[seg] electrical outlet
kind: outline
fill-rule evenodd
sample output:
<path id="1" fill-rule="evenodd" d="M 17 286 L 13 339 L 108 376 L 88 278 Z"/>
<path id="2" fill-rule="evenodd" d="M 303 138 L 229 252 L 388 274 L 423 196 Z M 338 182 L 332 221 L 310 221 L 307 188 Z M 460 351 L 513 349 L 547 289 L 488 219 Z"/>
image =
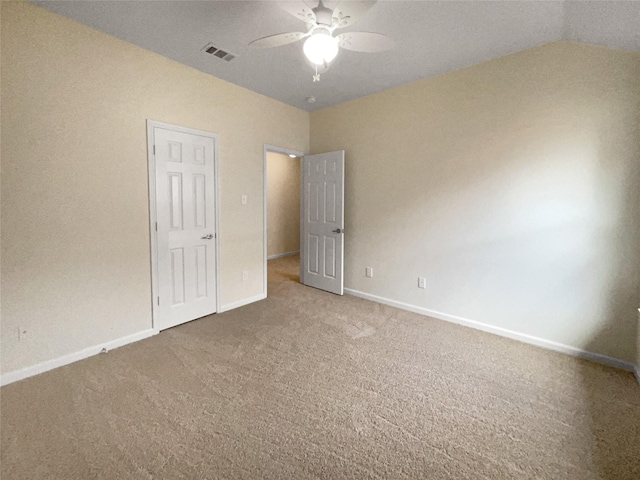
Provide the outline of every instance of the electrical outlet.
<path id="1" fill-rule="evenodd" d="M 25 326 L 19 326 L 18 333 L 18 339 L 19 341 L 23 341 L 27 339 L 27 336 L 28 332 Z"/>
<path id="2" fill-rule="evenodd" d="M 422 289 L 426 289 L 426 278 L 424 277 L 418 277 L 418 287 Z"/>
<path id="3" fill-rule="evenodd" d="M 373 278 L 373 268 L 371 267 L 366 267 L 365 271 L 366 275 L 366 277 L 371 278 Z"/>
<path id="4" fill-rule="evenodd" d="M 243 271 L 242 274 L 242 280 L 244 281 L 248 280 L 248 271 Z"/>

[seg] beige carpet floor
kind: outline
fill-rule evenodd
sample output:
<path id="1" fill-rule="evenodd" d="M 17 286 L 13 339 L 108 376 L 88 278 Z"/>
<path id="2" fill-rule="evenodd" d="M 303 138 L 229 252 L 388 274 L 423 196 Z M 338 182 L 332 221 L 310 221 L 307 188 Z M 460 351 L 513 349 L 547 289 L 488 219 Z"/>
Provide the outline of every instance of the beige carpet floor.
<path id="1" fill-rule="evenodd" d="M 296 256 L 269 263 L 269 299 L 168 330 L 155 337 L 1 388 L 1 479 L 22 479 L 341 479 L 640 479 L 640 388 L 632 374 L 349 296 L 339 297 L 298 284 Z"/>

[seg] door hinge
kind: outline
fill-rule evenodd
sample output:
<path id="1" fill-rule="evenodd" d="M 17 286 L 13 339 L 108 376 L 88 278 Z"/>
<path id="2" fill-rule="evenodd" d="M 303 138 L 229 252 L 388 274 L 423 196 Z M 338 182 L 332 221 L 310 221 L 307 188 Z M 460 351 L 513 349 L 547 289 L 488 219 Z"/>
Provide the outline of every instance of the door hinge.
<path id="1" fill-rule="evenodd" d="M 158 295 L 157 300 L 157 304 L 159 307 L 160 303 L 160 298 Z"/>
<path id="2" fill-rule="evenodd" d="M 153 148 L 153 155 L 157 154 L 156 153 L 156 147 L 154 143 Z"/>
<path id="3" fill-rule="evenodd" d="M 158 231 L 158 224 L 159 223 L 155 222 L 155 230 Z"/>

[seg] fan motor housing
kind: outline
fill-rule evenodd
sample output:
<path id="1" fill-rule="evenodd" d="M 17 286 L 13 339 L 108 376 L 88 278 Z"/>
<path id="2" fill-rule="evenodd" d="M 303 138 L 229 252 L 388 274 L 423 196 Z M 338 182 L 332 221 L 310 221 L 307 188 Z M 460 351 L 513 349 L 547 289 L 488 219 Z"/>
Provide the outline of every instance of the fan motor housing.
<path id="1" fill-rule="evenodd" d="M 328 27 L 332 27 L 332 19 L 333 11 L 321 4 L 317 7 L 313 9 L 316 16 L 316 20 L 317 24 L 323 25 Z"/>

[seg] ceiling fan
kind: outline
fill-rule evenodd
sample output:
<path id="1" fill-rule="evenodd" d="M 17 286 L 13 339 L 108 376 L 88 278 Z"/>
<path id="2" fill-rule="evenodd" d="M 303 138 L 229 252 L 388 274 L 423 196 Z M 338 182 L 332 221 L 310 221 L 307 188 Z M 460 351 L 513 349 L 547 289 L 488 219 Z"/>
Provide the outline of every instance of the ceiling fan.
<path id="1" fill-rule="evenodd" d="M 304 54 L 316 69 L 313 81 L 319 81 L 320 75 L 317 70 L 326 71 L 330 62 L 336 57 L 340 48 L 353 51 L 371 53 L 389 50 L 393 45 L 392 40 L 386 36 L 381 34 L 368 32 L 346 32 L 333 37 L 335 30 L 352 25 L 357 19 L 374 5 L 376 1 L 367 1 L 341 0 L 336 3 L 335 8 L 331 9 L 324 5 L 323 1 L 319 0 L 317 6 L 311 8 L 306 1 L 296 1 L 278 2 L 283 9 L 306 23 L 307 32 L 288 32 L 267 36 L 253 41 L 248 45 L 255 48 L 267 48 L 285 45 L 306 38 L 303 48 Z M 315 0 L 310 3 L 315 5 Z"/>

